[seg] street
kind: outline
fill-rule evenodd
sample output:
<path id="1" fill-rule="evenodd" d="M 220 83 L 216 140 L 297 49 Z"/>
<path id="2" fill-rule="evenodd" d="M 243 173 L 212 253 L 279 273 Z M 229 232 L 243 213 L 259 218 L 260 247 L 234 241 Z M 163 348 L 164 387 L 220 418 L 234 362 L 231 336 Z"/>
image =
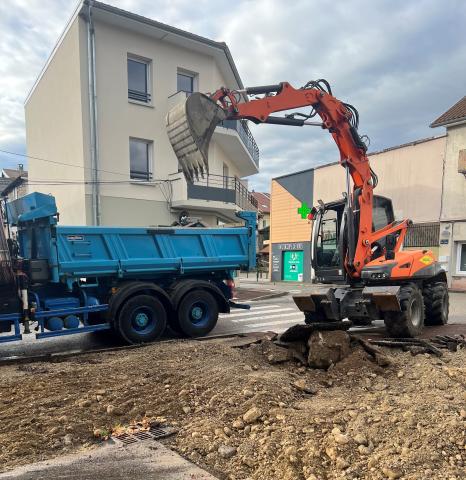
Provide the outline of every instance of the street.
<path id="1" fill-rule="evenodd" d="M 233 309 L 230 314 L 221 314 L 217 325 L 209 336 L 265 331 L 272 331 L 281 333 L 292 325 L 303 321 L 303 314 L 298 310 L 293 301 L 292 294 L 307 289 L 309 285 L 284 284 L 274 285 L 267 282 L 256 283 L 242 280 L 242 288 L 255 289 L 262 291 L 266 294 L 286 290 L 289 294 L 276 298 L 248 302 L 251 306 L 251 310 Z M 115 338 L 101 332 L 97 334 L 92 333 L 36 340 L 34 334 L 23 336 L 23 341 L 3 344 L 0 347 L 0 358 L 15 356 L 25 356 L 101 348 L 108 348 L 118 344 Z M 449 325 L 466 325 L 466 294 L 458 293 L 450 293 L 450 315 Z M 374 331 L 383 331 L 383 321 L 374 322 Z"/>

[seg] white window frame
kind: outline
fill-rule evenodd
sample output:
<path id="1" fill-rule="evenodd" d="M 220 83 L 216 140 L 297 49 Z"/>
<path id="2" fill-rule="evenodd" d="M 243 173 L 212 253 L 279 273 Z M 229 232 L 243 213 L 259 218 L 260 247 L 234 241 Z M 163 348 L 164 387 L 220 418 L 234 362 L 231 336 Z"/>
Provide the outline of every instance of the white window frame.
<path id="1" fill-rule="evenodd" d="M 151 59 L 140 56 L 134 54 L 128 53 L 127 56 L 126 68 L 127 78 L 127 88 L 128 102 L 137 104 L 145 106 L 152 106 L 153 104 L 152 77 L 153 79 L 152 67 L 153 63 Z M 129 89 L 128 60 L 138 62 L 146 65 L 146 72 L 147 94 L 149 97 L 149 101 L 145 102 L 141 100 L 134 99 L 129 97 Z"/>
<path id="2" fill-rule="evenodd" d="M 198 73 L 191 71 L 178 67 L 176 73 L 176 89 L 177 93 L 179 92 L 178 87 L 178 79 L 177 81 L 178 74 L 185 75 L 183 76 L 191 77 L 193 81 L 193 92 L 195 92 L 199 91 L 198 81 L 199 75 Z"/>
<path id="3" fill-rule="evenodd" d="M 466 242 L 457 242 L 456 253 L 456 271 L 455 275 L 466 276 L 466 270 L 460 270 L 461 262 L 461 250 L 463 245 L 465 245 L 466 247 Z"/>
<path id="4" fill-rule="evenodd" d="M 136 137 L 130 136 L 128 146 L 129 174 L 130 180 L 136 184 L 141 183 L 149 183 L 153 181 L 154 177 L 154 141 L 152 140 Z M 148 144 L 148 159 L 149 179 L 140 179 L 131 177 L 131 150 L 130 145 L 132 140 L 142 142 Z"/>

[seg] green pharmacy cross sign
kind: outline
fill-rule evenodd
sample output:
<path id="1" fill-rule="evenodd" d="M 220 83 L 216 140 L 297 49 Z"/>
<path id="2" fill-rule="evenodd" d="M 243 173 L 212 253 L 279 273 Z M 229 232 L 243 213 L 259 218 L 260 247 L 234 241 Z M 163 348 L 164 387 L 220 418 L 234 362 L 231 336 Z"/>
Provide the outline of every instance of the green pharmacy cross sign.
<path id="1" fill-rule="evenodd" d="M 301 207 L 297 209 L 297 213 L 301 216 L 302 219 L 307 219 L 309 215 L 312 211 L 311 207 L 310 209 L 306 202 L 302 202 Z"/>

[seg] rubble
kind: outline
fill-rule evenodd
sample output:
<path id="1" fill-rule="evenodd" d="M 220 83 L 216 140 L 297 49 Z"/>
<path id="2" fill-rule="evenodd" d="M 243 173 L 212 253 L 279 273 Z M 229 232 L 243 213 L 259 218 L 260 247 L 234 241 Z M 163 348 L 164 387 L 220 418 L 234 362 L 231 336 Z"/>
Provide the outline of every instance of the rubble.
<path id="1" fill-rule="evenodd" d="M 96 446 L 113 432 L 128 431 L 125 427 L 139 421 L 144 427 L 151 421 L 175 427 L 178 433 L 164 440 L 180 454 L 206 468 L 221 480 L 335 480 L 340 479 L 377 480 L 391 479 L 422 480 L 426 478 L 444 480 L 464 478 L 466 462 L 466 348 L 454 352 L 442 347 L 442 357 L 419 355 L 415 357 L 401 349 L 369 346 L 370 354 L 360 341 L 351 336 L 349 353 L 326 370 L 312 368 L 293 357 L 281 363 L 270 363 L 261 343 L 232 347 L 221 341 L 171 341 L 131 350 L 85 355 L 36 365 L 42 373 L 12 365 L 0 368 L 0 469 L 7 470 L 16 466 Z M 297 339 L 290 341 L 291 347 L 275 345 L 286 352 L 299 347 Z M 390 363 L 383 368 L 376 359 L 380 354 Z M 104 398 L 100 402 L 95 399 L 98 394 Z M 89 406 L 80 408 L 79 401 Z M 272 341 L 287 343 L 281 338 Z"/>

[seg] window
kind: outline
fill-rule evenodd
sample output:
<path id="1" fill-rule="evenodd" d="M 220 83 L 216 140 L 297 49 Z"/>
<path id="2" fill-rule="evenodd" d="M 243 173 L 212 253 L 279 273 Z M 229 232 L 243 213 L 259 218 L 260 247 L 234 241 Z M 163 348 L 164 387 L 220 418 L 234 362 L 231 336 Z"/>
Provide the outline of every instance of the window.
<path id="1" fill-rule="evenodd" d="M 149 76 L 150 70 L 150 63 L 149 61 L 132 58 L 128 58 L 127 62 L 128 78 L 128 98 L 132 100 L 148 103 L 151 101 Z"/>
<path id="2" fill-rule="evenodd" d="M 457 252 L 457 274 L 466 275 L 466 243 L 458 243 Z"/>
<path id="3" fill-rule="evenodd" d="M 179 73 L 178 71 L 177 76 L 177 92 L 182 91 L 187 92 L 185 93 L 189 94 L 193 93 L 194 89 L 194 76 L 184 73 Z"/>
<path id="4" fill-rule="evenodd" d="M 340 265 L 339 245 L 338 241 L 339 231 L 339 223 L 341 220 L 337 211 L 328 208 L 323 215 L 318 234 L 316 251 L 317 263 L 318 267 L 339 267 Z"/>
<path id="5" fill-rule="evenodd" d="M 130 138 L 129 152 L 130 156 L 130 179 L 150 181 L 152 177 L 151 166 L 152 146 L 152 142 L 145 140 Z"/>
<path id="6" fill-rule="evenodd" d="M 391 200 L 380 196 L 374 195 L 373 200 L 373 231 L 376 231 L 388 225 L 394 221 L 394 217 L 392 204 Z"/>

